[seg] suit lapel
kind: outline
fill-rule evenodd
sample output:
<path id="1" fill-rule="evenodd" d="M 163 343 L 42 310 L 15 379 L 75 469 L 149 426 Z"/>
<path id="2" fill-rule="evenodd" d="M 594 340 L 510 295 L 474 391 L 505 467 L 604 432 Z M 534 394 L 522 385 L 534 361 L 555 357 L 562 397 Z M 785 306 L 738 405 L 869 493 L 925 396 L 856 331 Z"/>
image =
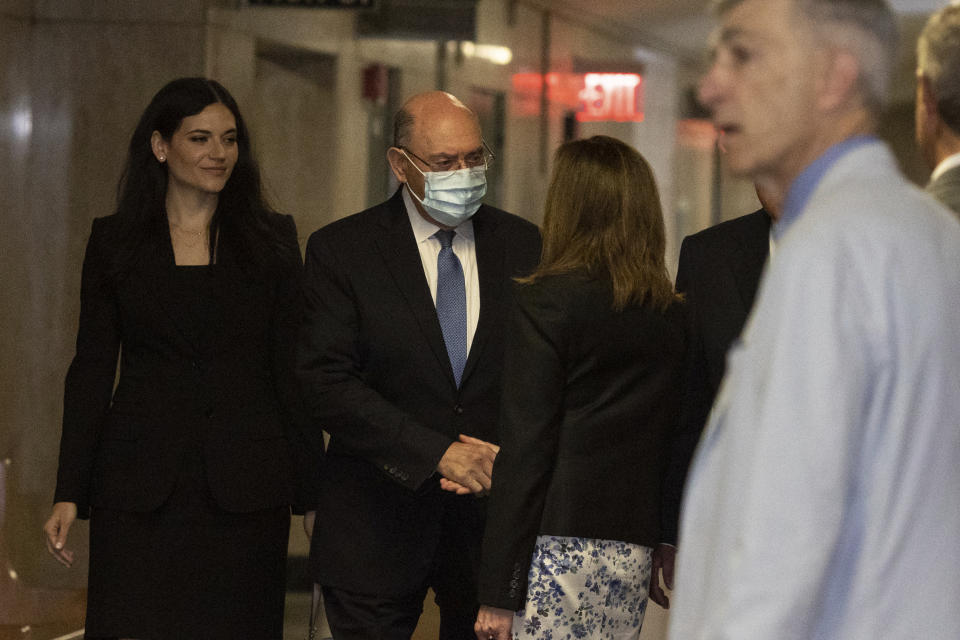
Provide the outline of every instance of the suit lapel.
<path id="1" fill-rule="evenodd" d="M 477 326 L 462 377 L 461 386 L 464 384 L 480 358 L 493 327 L 497 324 L 497 317 L 502 311 L 503 288 L 506 280 L 503 243 L 497 235 L 495 220 L 486 212 L 485 208 L 481 208 L 473 218 L 473 225 L 475 237 L 475 247 L 480 295 L 480 311 Z"/>
<path id="2" fill-rule="evenodd" d="M 426 341 L 441 367 L 446 372 L 451 384 L 455 384 L 453 374 L 433 300 L 424 274 L 423 265 L 399 189 L 393 197 L 386 203 L 383 218 L 383 234 L 377 234 L 376 244 L 385 264 L 387 273 L 401 293 L 424 335 Z"/>
<path id="3" fill-rule="evenodd" d="M 769 237 L 770 219 L 768 214 L 762 209 L 752 214 L 748 224 L 744 225 L 737 235 L 733 248 L 731 267 L 745 311 L 749 313 L 754 301 L 762 271 L 769 253 Z"/>

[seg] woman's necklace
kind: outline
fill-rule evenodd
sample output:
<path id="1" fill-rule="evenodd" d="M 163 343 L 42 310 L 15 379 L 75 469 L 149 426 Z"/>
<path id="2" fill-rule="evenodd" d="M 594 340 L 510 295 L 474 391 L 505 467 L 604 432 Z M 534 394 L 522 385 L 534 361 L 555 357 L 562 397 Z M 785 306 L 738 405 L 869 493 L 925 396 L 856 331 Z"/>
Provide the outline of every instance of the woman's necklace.
<path id="1" fill-rule="evenodd" d="M 184 245 L 189 248 L 194 248 L 204 241 L 208 233 L 208 228 L 204 228 L 198 231 L 187 230 L 176 223 L 172 221 L 169 221 L 170 228 L 181 235 Z"/>

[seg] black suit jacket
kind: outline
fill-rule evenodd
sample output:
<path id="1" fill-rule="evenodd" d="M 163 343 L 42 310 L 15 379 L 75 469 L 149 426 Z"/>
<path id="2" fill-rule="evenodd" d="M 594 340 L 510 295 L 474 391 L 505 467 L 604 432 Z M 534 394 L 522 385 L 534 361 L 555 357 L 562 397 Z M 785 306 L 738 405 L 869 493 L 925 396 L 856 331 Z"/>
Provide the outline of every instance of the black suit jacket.
<path id="1" fill-rule="evenodd" d="M 683 309 L 678 302 L 663 312 L 644 305 L 613 311 L 610 285 L 582 274 L 547 277 L 520 288 L 518 310 L 508 332 L 502 410 L 502 449 L 495 462 L 480 581 L 480 603 L 515 610 L 523 607 L 531 557 L 538 534 L 614 540 L 651 546 L 664 541 L 661 504 L 668 461 L 678 422 L 685 343 Z"/>
<path id="2" fill-rule="evenodd" d="M 296 387 L 292 373 L 293 348 L 299 317 L 300 258 L 293 221 L 289 216 L 271 218 L 290 258 L 259 269 L 243 264 L 227 233 L 222 233 L 218 261 L 209 271 L 210 325 L 199 329 L 187 325 L 196 320 L 184 314 L 173 286 L 177 268 L 166 225 L 159 221 L 127 269 L 118 275 L 113 265 L 118 243 L 114 241 L 120 223 L 115 215 L 94 220 L 83 266 L 80 317 L 76 352 L 66 377 L 63 427 L 55 501 L 76 502 L 81 517 L 87 517 L 90 506 L 144 512 L 160 507 L 174 487 L 185 448 L 201 445 L 210 490 L 217 503 L 227 511 L 244 512 L 293 503 L 297 483 L 309 483 L 311 469 L 291 466 L 290 443 L 296 440 L 295 452 L 307 449 L 296 426 Z M 114 391 L 119 352 L 121 373 Z M 316 490 L 304 485 L 303 494 Z"/>
<path id="3" fill-rule="evenodd" d="M 315 579 L 322 584 L 360 593 L 389 596 L 408 594 L 422 585 L 433 563 L 435 550 L 445 522 L 462 521 L 479 543 L 483 501 L 471 496 L 456 496 L 441 491 L 435 469 L 444 452 L 462 433 L 496 443 L 504 320 L 513 298 L 512 278 L 532 271 L 540 256 L 539 232 L 533 224 L 486 205 L 473 216 L 480 295 L 479 320 L 459 389 L 455 384 L 442 334 L 400 189 L 389 201 L 324 227 L 311 236 L 306 253 L 305 316 L 298 355 L 298 370 L 310 416 L 331 435 L 320 488 L 311 562 Z"/>
<path id="4" fill-rule="evenodd" d="M 685 238 L 682 244 L 676 283 L 677 291 L 684 294 L 687 308 L 689 342 L 680 430 L 671 470 L 670 487 L 682 488 L 689 463 L 724 375 L 728 348 L 739 336 L 751 309 L 769 251 L 770 216 L 764 209 L 714 226 Z M 666 504 L 680 504 L 680 495 Z"/>

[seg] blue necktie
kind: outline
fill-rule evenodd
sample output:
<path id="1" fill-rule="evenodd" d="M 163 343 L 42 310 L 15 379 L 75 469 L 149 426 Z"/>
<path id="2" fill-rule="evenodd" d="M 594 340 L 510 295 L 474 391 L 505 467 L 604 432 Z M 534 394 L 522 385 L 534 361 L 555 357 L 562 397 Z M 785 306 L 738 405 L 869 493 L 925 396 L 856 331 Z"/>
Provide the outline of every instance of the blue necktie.
<path id="1" fill-rule="evenodd" d="M 440 241 L 441 247 L 437 261 L 438 270 L 436 300 L 437 313 L 457 387 L 459 387 L 467 356 L 467 333 L 465 281 L 461 263 L 451 247 L 455 232 L 451 230 L 440 230 L 434 236 Z"/>

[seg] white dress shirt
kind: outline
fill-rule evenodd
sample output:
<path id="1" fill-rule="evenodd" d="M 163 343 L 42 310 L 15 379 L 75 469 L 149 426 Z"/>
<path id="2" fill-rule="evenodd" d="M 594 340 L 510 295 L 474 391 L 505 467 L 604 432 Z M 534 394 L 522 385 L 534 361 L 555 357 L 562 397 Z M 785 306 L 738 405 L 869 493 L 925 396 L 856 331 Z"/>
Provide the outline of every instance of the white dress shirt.
<path id="1" fill-rule="evenodd" d="M 960 166 L 960 153 L 956 153 L 945 158 L 935 167 L 930 177 L 930 182 L 934 181 L 942 175 L 942 174 L 955 167 Z"/>
<path id="2" fill-rule="evenodd" d="M 480 297 L 478 271 L 476 261 L 475 239 L 472 221 L 468 220 L 455 228 L 455 235 L 451 246 L 462 266 L 466 291 L 467 347 L 468 354 L 476 331 L 480 308 Z M 441 249 L 440 241 L 432 236 L 441 228 L 425 219 L 419 212 L 405 185 L 402 195 L 420 255 L 425 275 L 435 305 L 438 275 L 437 268 L 438 255 Z"/>

